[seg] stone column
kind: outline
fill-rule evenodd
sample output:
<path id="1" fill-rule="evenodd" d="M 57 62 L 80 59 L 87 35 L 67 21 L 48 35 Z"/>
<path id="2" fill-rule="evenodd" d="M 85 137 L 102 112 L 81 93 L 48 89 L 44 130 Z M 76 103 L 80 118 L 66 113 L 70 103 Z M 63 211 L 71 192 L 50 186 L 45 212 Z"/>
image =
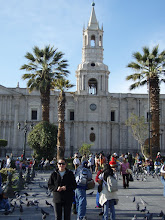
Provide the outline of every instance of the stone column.
<path id="1" fill-rule="evenodd" d="M 12 125 L 11 121 L 9 121 L 8 126 L 8 145 L 11 149 L 12 148 L 12 144 L 10 143 L 11 129 L 11 123 Z"/>
<path id="2" fill-rule="evenodd" d="M 14 113 L 14 133 L 13 131 L 14 135 L 14 142 L 13 140 L 14 144 L 14 145 L 17 149 L 18 147 L 18 130 L 17 126 L 18 122 L 19 110 L 19 97 L 16 97 L 15 100 L 15 104 L 14 108 L 15 106 Z"/>
<path id="3" fill-rule="evenodd" d="M 102 117 L 102 100 L 103 99 L 99 98 L 99 123 L 101 121 Z"/>
<path id="4" fill-rule="evenodd" d="M 83 142 L 86 143 L 87 143 L 86 130 L 86 122 L 84 122 L 83 125 L 83 134 L 84 138 L 83 136 Z"/>
<path id="5" fill-rule="evenodd" d="M 77 138 L 78 134 L 78 124 L 77 121 L 74 125 L 74 149 L 77 149 L 78 145 L 78 136 Z"/>
<path id="6" fill-rule="evenodd" d="M 0 120 L 2 120 L 2 109 L 3 105 L 2 100 L 3 102 L 2 96 L 0 96 Z"/>
<path id="7" fill-rule="evenodd" d="M 78 122 L 77 124 L 78 118 L 78 100 L 77 96 L 74 96 L 75 109 L 74 116 L 74 120 L 75 118 L 74 122 L 75 120 L 74 125 L 74 133 L 73 137 L 74 139 L 73 144 L 74 142 L 74 149 L 77 149 L 77 145 L 78 145 L 77 141 L 78 129 Z"/>
<path id="8" fill-rule="evenodd" d="M 106 146 L 108 150 L 109 153 L 110 151 L 110 137 L 111 139 L 110 133 L 110 129 L 109 122 L 107 122 L 106 127 Z"/>
<path id="9" fill-rule="evenodd" d="M 68 123 L 64 125 L 66 125 L 66 132 L 67 130 L 66 135 L 66 141 L 67 139 L 66 145 L 68 152 L 70 149 L 71 144 L 70 141 L 70 137 L 71 129 L 71 125 L 72 124 Z"/>
<path id="10" fill-rule="evenodd" d="M 99 133 L 98 137 L 98 141 L 99 147 L 98 145 L 99 150 L 102 148 L 101 143 L 101 123 L 99 121 L 98 133 Z"/>
<path id="11" fill-rule="evenodd" d="M 86 102 L 87 104 L 87 99 L 85 95 L 83 102 L 84 110 L 83 115 L 84 113 L 84 121 L 88 120 L 86 119 L 87 117 L 87 107 Z"/>
<path id="12" fill-rule="evenodd" d="M 7 114 L 8 113 L 7 110 L 8 110 L 7 107 L 7 96 L 5 96 L 4 99 L 4 119 L 6 122 Z"/>
<path id="13" fill-rule="evenodd" d="M 9 121 L 13 120 L 12 119 L 12 96 L 10 96 L 9 107 Z"/>

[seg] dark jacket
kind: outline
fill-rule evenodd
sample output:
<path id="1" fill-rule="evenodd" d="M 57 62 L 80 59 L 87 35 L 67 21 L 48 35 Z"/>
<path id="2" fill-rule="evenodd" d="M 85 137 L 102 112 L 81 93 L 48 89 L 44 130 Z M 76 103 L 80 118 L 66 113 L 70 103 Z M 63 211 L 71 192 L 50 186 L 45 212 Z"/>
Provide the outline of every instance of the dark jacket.
<path id="1" fill-rule="evenodd" d="M 56 203 L 60 203 L 62 202 L 69 203 L 73 201 L 73 197 L 74 193 L 73 190 L 76 189 L 76 185 L 77 186 L 73 172 L 70 170 L 66 169 L 66 171 L 62 179 L 58 171 L 59 170 L 54 171 L 51 175 L 48 181 L 48 187 L 50 191 L 53 191 L 53 202 Z M 58 192 L 57 190 L 58 186 L 66 186 L 66 190 L 64 191 Z"/>

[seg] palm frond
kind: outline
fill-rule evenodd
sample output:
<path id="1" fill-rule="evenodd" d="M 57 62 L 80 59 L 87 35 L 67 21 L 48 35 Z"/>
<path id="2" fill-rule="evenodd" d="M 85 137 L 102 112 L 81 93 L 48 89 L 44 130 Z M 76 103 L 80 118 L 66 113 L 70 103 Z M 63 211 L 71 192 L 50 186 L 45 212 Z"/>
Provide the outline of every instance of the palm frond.
<path id="1" fill-rule="evenodd" d="M 152 56 L 156 58 L 158 55 L 158 51 L 159 45 L 155 46 L 152 50 L 152 53 L 150 54 L 154 55 Z"/>
<path id="2" fill-rule="evenodd" d="M 138 73 L 136 73 L 131 75 L 130 75 L 126 77 L 126 80 L 131 80 L 135 81 L 142 78 L 142 75 Z"/>
<path id="3" fill-rule="evenodd" d="M 134 58 L 139 62 L 141 62 L 142 58 L 142 54 L 141 56 L 140 52 L 137 52 L 133 53 L 133 58 Z"/>
<path id="4" fill-rule="evenodd" d="M 132 90 L 138 88 L 140 86 L 142 86 L 146 84 L 148 82 L 146 80 L 142 81 L 140 83 L 140 81 L 135 83 L 131 85 L 129 89 Z"/>
<path id="5" fill-rule="evenodd" d="M 32 54 L 28 52 L 27 52 L 25 56 L 25 58 L 26 58 L 31 61 L 34 62 L 35 62 L 35 58 L 34 58 L 33 54 Z"/>
<path id="6" fill-rule="evenodd" d="M 150 51 L 148 47 L 143 47 L 142 49 L 145 56 L 148 57 L 150 53 Z"/>
<path id="7" fill-rule="evenodd" d="M 137 64 L 139 63 L 132 62 L 128 64 L 127 67 L 137 70 L 140 70 L 141 69 L 141 65 Z"/>

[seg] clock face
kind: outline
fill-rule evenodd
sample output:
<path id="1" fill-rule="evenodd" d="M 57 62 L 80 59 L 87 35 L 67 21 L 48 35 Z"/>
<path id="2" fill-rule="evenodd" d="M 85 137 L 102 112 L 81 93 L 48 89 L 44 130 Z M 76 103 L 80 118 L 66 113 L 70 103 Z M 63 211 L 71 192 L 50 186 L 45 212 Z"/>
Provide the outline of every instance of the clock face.
<path id="1" fill-rule="evenodd" d="M 94 111 L 95 111 L 97 107 L 96 104 L 91 104 L 90 107 L 91 110 Z"/>

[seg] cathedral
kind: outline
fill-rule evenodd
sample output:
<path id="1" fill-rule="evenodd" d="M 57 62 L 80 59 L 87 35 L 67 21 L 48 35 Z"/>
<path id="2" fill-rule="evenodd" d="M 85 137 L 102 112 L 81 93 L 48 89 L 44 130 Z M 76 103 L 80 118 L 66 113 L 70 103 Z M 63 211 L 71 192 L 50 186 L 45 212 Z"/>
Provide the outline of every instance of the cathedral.
<path id="1" fill-rule="evenodd" d="M 119 154 L 128 152 L 135 153 L 140 151 L 140 146 L 132 135 L 130 128 L 125 125 L 125 122 L 133 113 L 139 116 L 144 116 L 147 124 L 148 106 L 148 94 L 114 93 L 109 93 L 108 86 L 109 76 L 110 72 L 107 65 L 103 61 L 103 28 L 99 26 L 96 16 L 93 4 L 89 21 L 87 27 L 83 29 L 83 38 L 82 61 L 78 66 L 76 73 L 77 86 L 75 92 L 66 92 L 66 99 L 65 129 L 66 135 L 66 156 L 71 156 L 85 143 L 92 144 L 91 148 L 91 152 L 98 153 L 102 151 L 106 154 L 117 152 L 115 153 Z M 34 125 L 41 121 L 41 107 L 40 94 L 37 90 L 29 94 L 27 88 L 20 88 L 18 84 L 16 88 L 6 88 L 0 84 L 0 139 L 7 139 L 8 145 L 4 148 L 0 149 L 0 157 L 12 153 L 14 157 L 22 154 L 24 145 L 26 140 L 26 135 L 30 130 L 30 126 L 33 122 Z M 165 152 L 165 94 L 160 94 L 160 128 L 162 132 L 160 136 L 160 144 L 161 152 Z M 50 102 L 50 122 L 58 125 L 58 91 L 51 91 Z M 26 156 L 30 157 L 34 153 L 26 143 Z M 23 129 L 25 121 L 27 121 L 27 130 L 18 128 L 18 122 Z"/>

